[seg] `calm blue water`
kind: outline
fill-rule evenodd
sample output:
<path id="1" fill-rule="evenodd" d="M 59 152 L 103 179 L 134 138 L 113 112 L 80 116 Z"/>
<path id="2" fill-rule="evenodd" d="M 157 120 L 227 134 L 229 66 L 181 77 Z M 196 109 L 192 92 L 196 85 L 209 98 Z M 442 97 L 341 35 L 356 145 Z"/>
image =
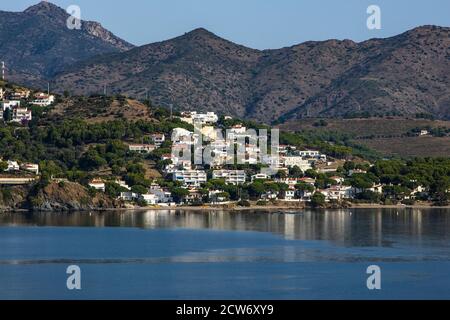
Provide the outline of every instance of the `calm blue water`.
<path id="1" fill-rule="evenodd" d="M 56 214 L 0 214 L 0 299 L 450 299 L 450 210 L 356 210 L 308 211 L 291 214 L 256 212 L 247 213 L 167 211 Z M 366 268 L 371 265 L 379 265 L 382 271 L 382 290 L 371 291 L 366 288 Z M 72 292 L 66 288 L 66 267 L 74 264 L 80 266 L 82 290 Z"/>

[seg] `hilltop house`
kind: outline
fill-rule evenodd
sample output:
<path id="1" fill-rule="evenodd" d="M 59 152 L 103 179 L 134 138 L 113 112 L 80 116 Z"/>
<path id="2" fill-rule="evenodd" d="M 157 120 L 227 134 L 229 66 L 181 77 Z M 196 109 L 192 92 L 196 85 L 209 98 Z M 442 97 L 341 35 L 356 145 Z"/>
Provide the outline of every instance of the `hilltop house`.
<path id="1" fill-rule="evenodd" d="M 312 169 L 311 163 L 307 160 L 305 159 L 301 156 L 285 156 L 280 158 L 281 163 L 283 167 L 291 168 L 296 166 L 300 168 L 303 172 L 307 170 Z"/>
<path id="2" fill-rule="evenodd" d="M 43 107 L 49 106 L 55 102 L 55 97 L 54 95 L 50 95 L 40 92 L 42 93 L 39 93 L 35 94 L 35 99 L 29 103 L 33 104 L 31 105 L 35 105 Z"/>
<path id="3" fill-rule="evenodd" d="M 31 172 L 37 175 L 39 174 L 39 165 L 37 164 L 29 163 L 25 163 L 21 165 L 20 168 L 25 171 Z"/>
<path id="4" fill-rule="evenodd" d="M 13 108 L 13 112 L 11 122 L 14 122 L 21 123 L 25 121 L 31 121 L 32 119 L 32 111 L 25 108 L 15 107 L 17 108 Z"/>
<path id="5" fill-rule="evenodd" d="M 156 133 L 151 135 L 151 139 L 156 146 L 156 147 L 160 147 L 165 141 L 165 135 L 161 133 Z"/>
<path id="6" fill-rule="evenodd" d="M 205 171 L 201 170 L 178 170 L 173 173 L 173 180 L 182 182 L 184 186 L 191 187 L 200 187 L 201 184 L 207 182 L 207 175 Z"/>
<path id="7" fill-rule="evenodd" d="M 97 178 L 92 180 L 91 180 L 88 185 L 93 188 L 100 191 L 105 192 L 105 184 L 103 180 L 99 178 Z"/>
<path id="8" fill-rule="evenodd" d="M 144 153 L 149 153 L 155 150 L 156 148 L 156 146 L 155 145 L 147 144 L 129 144 L 129 151 L 133 152 Z"/>

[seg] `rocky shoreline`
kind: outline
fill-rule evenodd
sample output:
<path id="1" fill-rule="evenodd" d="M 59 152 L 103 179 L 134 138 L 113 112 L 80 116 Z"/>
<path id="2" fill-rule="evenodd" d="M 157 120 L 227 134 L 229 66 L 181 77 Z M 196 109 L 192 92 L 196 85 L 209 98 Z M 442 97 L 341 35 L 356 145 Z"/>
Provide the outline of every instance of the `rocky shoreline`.
<path id="1" fill-rule="evenodd" d="M 298 207 L 278 205 L 241 207 L 237 206 L 170 206 L 127 207 L 123 206 L 113 207 L 79 206 L 76 204 L 69 204 L 49 203 L 44 206 L 37 209 L 33 208 L 29 209 L 25 208 L 14 208 L 0 207 L 0 213 L 21 213 L 25 212 L 48 213 L 67 213 L 79 211 L 83 212 L 87 212 L 136 211 L 147 211 L 151 210 L 158 211 L 196 211 L 200 212 L 221 211 L 229 212 L 236 211 L 242 212 L 251 211 L 284 212 L 297 212 L 301 210 L 332 210 L 355 209 L 396 209 L 400 210 L 407 209 L 446 209 L 450 210 L 450 206 L 435 206 L 423 204 L 415 205 L 391 205 L 369 204 L 361 204 L 350 206 L 332 206 L 316 208 L 305 206 L 298 206 Z"/>
<path id="2" fill-rule="evenodd" d="M 88 190 L 78 183 L 68 182 L 60 183 L 52 182 L 47 185 L 39 188 L 35 186 L 19 186 L 10 188 L 7 193 L 2 191 L 0 195 L 0 212 L 62 212 L 85 211 L 144 210 L 176 210 L 209 211 L 215 210 L 220 211 L 250 211 L 254 210 L 271 211 L 295 211 L 309 209 L 347 209 L 351 208 L 370 209 L 402 209 L 406 208 L 421 209 L 429 208 L 450 209 L 450 206 L 435 206 L 431 203 L 425 202 L 417 203 L 413 205 L 391 205 L 354 203 L 346 202 L 341 204 L 333 203 L 327 203 L 324 207 L 316 208 L 309 206 L 303 202 L 279 201 L 265 205 L 259 205 L 255 202 L 249 202 L 250 206 L 242 207 L 234 203 L 223 205 L 181 206 L 155 206 L 141 207 L 124 203 L 125 202 L 110 198 L 103 193 L 90 194 Z"/>

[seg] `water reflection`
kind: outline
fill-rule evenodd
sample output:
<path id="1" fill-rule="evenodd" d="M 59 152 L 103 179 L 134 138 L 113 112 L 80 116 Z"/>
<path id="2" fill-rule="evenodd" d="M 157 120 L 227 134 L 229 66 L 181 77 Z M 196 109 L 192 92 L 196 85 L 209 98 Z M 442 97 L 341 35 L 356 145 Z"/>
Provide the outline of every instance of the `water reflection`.
<path id="1" fill-rule="evenodd" d="M 449 240 L 450 230 L 450 209 L 348 209 L 346 210 L 331 210 L 315 211 L 309 210 L 292 213 L 257 211 L 204 211 L 160 210 L 92 213 L 81 212 L 69 213 L 46 213 L 0 214 L 0 226 L 68 226 L 91 227 L 129 227 L 151 229 L 168 228 L 210 229 L 269 232 L 279 234 L 290 240 L 328 240 L 344 246 L 390 246 L 393 237 L 403 239 L 409 243 L 417 246 L 421 246 L 423 235 L 430 241 L 445 242 Z"/>

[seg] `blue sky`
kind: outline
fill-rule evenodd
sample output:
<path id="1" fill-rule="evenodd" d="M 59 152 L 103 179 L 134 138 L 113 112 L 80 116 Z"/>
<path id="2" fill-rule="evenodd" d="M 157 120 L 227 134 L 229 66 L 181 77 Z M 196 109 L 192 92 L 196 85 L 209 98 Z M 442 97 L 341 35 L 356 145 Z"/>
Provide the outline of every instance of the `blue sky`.
<path id="1" fill-rule="evenodd" d="M 360 41 L 370 38 L 387 37 L 395 35 L 417 26 L 427 24 L 450 26 L 450 0 L 269 0 L 94 0 L 53 0 L 52 2 L 64 8 L 74 4 L 79 5 L 81 9 L 82 19 L 99 21 L 105 27 L 117 35 L 134 44 L 140 45 L 168 39 L 182 34 L 198 27 L 204 27 L 220 36 L 240 44 L 259 49 L 284 47 L 310 40 L 323 40 L 333 38 Z M 367 7 L 372 4 L 380 5 L 382 17 L 382 30 L 368 30 L 366 26 Z M 0 10 L 9 11 L 21 11 L 31 5 L 36 4 L 38 0 L 1 0 Z"/>

